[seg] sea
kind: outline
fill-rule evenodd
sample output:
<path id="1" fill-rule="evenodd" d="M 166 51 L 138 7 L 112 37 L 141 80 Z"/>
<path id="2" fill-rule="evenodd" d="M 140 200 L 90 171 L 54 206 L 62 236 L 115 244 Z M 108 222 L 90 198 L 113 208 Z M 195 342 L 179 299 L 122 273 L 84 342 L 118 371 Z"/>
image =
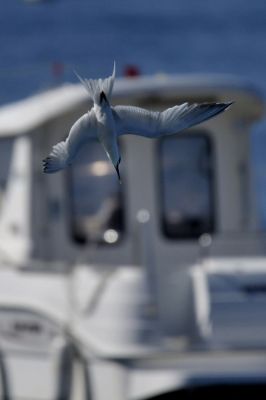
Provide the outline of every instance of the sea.
<path id="1" fill-rule="evenodd" d="M 117 75 L 123 76 L 129 66 L 134 66 L 141 74 L 172 73 L 227 73 L 242 77 L 256 86 L 266 100 L 266 0 L 105 0 L 0 0 L 0 106 L 26 97 L 55 85 L 77 81 L 73 69 L 88 77 L 101 77 L 110 74 L 115 59 L 117 66 Z M 262 224 L 266 227 L 266 122 L 262 121 L 253 128 L 251 145 L 254 174 L 254 189 L 257 194 Z"/>

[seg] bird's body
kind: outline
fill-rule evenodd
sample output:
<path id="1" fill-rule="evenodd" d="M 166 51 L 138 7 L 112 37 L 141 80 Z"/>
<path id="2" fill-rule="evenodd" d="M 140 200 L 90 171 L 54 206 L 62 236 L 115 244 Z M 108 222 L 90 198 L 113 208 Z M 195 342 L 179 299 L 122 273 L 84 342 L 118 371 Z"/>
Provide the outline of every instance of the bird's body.
<path id="1" fill-rule="evenodd" d="M 97 130 L 98 138 L 104 149 L 108 157 L 115 167 L 117 169 L 119 165 L 120 161 L 120 156 L 117 139 L 116 128 L 113 114 L 112 109 L 107 101 L 103 101 L 102 106 L 94 105 L 93 110 L 96 118 L 98 122 L 98 128 Z"/>
<path id="2" fill-rule="evenodd" d="M 174 134 L 217 115 L 229 107 L 233 103 L 211 103 L 191 104 L 185 103 L 168 109 L 162 112 L 155 112 L 132 106 L 120 106 L 112 107 L 110 103 L 113 85 L 115 78 L 115 66 L 112 74 L 109 78 L 96 80 L 84 80 L 78 76 L 88 92 L 89 96 L 94 103 L 92 109 L 78 119 L 73 125 L 66 140 L 58 143 L 53 148 L 51 153 L 43 162 L 43 171 L 46 173 L 54 173 L 72 164 L 74 159 L 83 145 L 91 138 L 97 138 L 102 145 L 108 157 L 114 166 L 120 181 L 119 164 L 121 160 L 117 138 L 121 135 L 126 134 L 134 134 L 151 138 L 157 138 L 161 136 Z"/>

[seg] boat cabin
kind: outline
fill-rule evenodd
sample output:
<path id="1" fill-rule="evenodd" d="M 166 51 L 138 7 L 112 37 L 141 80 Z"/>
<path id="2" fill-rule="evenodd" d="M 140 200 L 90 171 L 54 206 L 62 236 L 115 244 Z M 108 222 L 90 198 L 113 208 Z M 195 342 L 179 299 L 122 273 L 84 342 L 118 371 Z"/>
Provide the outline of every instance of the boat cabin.
<path id="1" fill-rule="evenodd" d="M 198 382 L 205 385 L 245 381 L 251 385 L 266 376 L 261 350 L 266 348 L 266 325 L 263 316 L 266 304 L 266 241 L 261 229 L 254 192 L 250 159 L 250 134 L 252 125 L 264 115 L 264 103 L 258 91 L 242 80 L 231 76 L 159 76 L 116 79 L 112 104 L 129 104 L 159 111 L 184 102 L 235 102 L 227 111 L 212 119 L 178 134 L 156 140 L 130 135 L 119 138 L 122 160 L 120 167 L 122 185 L 99 143 L 95 139 L 86 144 L 71 167 L 56 174 L 47 175 L 42 172 L 42 161 L 49 153 L 53 145 L 66 138 L 72 124 L 92 106 L 82 85 L 64 85 L 0 109 L 0 182 L 1 188 L 0 209 L 0 368 L 2 379 L 2 392 L 14 399 L 85 399 L 102 400 L 108 398 L 119 400 L 169 399 L 178 391 Z M 254 362 L 249 370 L 250 356 Z M 34 375 L 37 385 L 31 384 Z"/>

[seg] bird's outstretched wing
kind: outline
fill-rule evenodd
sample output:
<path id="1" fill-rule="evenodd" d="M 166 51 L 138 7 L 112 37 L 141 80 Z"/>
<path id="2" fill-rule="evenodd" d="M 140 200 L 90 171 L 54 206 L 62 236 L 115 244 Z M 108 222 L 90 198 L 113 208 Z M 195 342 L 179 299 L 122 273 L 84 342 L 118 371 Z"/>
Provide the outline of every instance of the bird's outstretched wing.
<path id="1" fill-rule="evenodd" d="M 83 145 L 91 138 L 96 137 L 97 133 L 97 121 L 93 110 L 89 111 L 91 112 L 85 114 L 76 121 L 72 127 L 66 140 L 60 142 L 53 147 L 51 152 L 48 157 L 43 160 L 43 172 L 48 173 L 54 173 L 62 169 L 71 164 L 76 155 Z"/>
<path id="2" fill-rule="evenodd" d="M 181 105 L 170 108 L 162 112 L 157 112 L 149 111 L 145 109 L 132 106 L 117 106 L 112 108 L 113 114 L 116 124 L 118 135 L 129 134 L 134 134 L 151 138 L 156 138 L 165 135 L 173 134 L 209 119 L 222 112 L 230 106 L 232 102 L 226 103 L 211 103 L 191 104 L 185 103 Z"/>

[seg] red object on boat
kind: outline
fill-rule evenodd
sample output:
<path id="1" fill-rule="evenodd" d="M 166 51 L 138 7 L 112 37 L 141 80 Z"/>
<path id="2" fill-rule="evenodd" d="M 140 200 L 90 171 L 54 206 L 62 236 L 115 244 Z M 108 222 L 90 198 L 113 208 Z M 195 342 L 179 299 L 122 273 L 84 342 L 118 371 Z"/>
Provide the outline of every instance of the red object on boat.
<path id="1" fill-rule="evenodd" d="M 138 67 L 134 65 L 129 65 L 125 67 L 124 72 L 124 76 L 127 77 L 136 77 L 140 75 L 140 71 L 139 67 Z"/>

